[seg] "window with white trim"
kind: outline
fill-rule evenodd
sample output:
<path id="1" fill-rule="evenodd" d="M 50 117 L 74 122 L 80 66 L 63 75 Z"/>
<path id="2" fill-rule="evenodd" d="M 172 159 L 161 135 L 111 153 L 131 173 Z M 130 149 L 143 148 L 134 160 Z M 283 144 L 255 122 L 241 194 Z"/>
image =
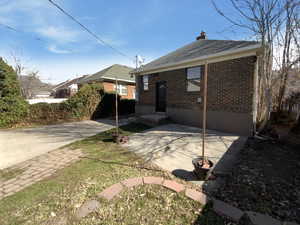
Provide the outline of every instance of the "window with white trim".
<path id="1" fill-rule="evenodd" d="M 200 67 L 195 67 L 187 68 L 186 71 L 187 84 L 186 87 L 188 92 L 198 92 L 200 91 L 201 77 L 201 67 L 199 66 Z"/>
<path id="2" fill-rule="evenodd" d="M 127 85 L 119 84 L 118 83 L 117 90 L 118 94 L 121 95 L 127 95 L 128 91 L 127 89 Z M 115 84 L 114 87 L 115 89 Z"/>
<path id="3" fill-rule="evenodd" d="M 149 90 L 149 76 L 148 75 L 144 75 L 142 78 L 143 82 L 143 90 L 145 91 Z"/>

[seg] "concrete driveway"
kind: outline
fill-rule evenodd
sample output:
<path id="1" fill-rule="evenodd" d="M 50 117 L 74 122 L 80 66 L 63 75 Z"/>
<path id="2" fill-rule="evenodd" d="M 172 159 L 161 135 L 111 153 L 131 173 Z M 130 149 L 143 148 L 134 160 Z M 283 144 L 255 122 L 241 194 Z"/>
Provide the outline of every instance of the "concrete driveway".
<path id="1" fill-rule="evenodd" d="M 94 135 L 103 131 L 111 129 L 114 125 L 114 121 L 110 120 L 100 120 L 98 121 L 86 121 L 67 123 L 56 125 L 43 126 L 34 128 L 14 129 L 0 130 L 0 170 L 24 161 L 45 153 L 84 138 Z M 122 124 L 128 123 L 124 119 L 121 123 Z"/>
<path id="2" fill-rule="evenodd" d="M 153 128 L 143 133 L 136 134 L 130 137 L 130 141 L 125 146 L 130 150 L 140 155 L 145 159 L 174 174 L 188 174 L 193 170 L 192 159 L 202 154 L 202 138 L 201 129 L 197 128 L 175 124 L 169 124 Z M 214 173 L 224 174 L 229 172 L 237 158 L 239 152 L 246 140 L 246 137 L 237 136 L 237 135 L 208 130 L 206 137 L 206 145 L 205 155 L 215 164 Z"/>

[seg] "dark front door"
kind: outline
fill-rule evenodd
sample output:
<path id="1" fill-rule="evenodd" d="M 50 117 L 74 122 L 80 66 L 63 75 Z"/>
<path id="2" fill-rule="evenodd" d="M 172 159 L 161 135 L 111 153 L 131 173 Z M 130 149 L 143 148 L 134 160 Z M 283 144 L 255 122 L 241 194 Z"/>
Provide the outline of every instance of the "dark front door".
<path id="1" fill-rule="evenodd" d="M 166 85 L 166 81 L 160 81 L 156 83 L 156 111 L 159 112 L 166 112 L 166 90 L 167 86 Z"/>

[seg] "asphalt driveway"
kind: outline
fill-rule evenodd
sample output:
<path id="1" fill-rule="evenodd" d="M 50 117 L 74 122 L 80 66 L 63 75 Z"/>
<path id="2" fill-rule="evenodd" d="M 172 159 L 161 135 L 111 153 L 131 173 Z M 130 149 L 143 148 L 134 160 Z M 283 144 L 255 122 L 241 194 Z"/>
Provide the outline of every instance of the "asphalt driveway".
<path id="1" fill-rule="evenodd" d="M 97 121 L 86 121 L 67 123 L 56 125 L 43 126 L 34 128 L 14 129 L 0 130 L 0 169 L 3 169 L 45 153 L 76 141 L 110 129 L 114 127 L 114 121 L 110 120 L 101 120 Z M 122 124 L 128 123 L 124 119 L 121 123 Z"/>

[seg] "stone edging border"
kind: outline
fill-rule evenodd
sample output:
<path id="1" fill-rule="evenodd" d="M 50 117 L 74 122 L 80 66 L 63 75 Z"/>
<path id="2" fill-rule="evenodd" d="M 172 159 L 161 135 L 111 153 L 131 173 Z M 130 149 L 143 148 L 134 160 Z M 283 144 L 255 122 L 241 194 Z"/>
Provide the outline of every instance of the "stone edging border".
<path id="1" fill-rule="evenodd" d="M 210 197 L 203 193 L 195 189 L 191 189 L 182 184 L 176 182 L 172 180 L 168 180 L 161 177 L 156 177 L 150 176 L 148 177 L 139 177 L 131 178 L 124 180 L 119 183 L 114 184 L 107 188 L 97 195 L 98 197 L 103 198 L 110 201 L 120 193 L 126 188 L 132 188 L 140 185 L 149 184 L 154 184 L 162 186 L 178 193 L 185 191 L 185 196 L 204 205 L 210 201 L 214 202 L 213 203 L 213 211 L 219 215 L 224 216 L 233 221 L 238 222 L 242 219 L 246 218 L 251 221 L 253 225 L 300 225 L 293 222 L 280 221 L 269 216 L 254 212 L 250 211 L 243 211 L 224 202 Z M 77 219 L 80 219 L 95 211 L 100 207 L 100 203 L 96 200 L 88 200 L 76 211 L 75 215 Z"/>

